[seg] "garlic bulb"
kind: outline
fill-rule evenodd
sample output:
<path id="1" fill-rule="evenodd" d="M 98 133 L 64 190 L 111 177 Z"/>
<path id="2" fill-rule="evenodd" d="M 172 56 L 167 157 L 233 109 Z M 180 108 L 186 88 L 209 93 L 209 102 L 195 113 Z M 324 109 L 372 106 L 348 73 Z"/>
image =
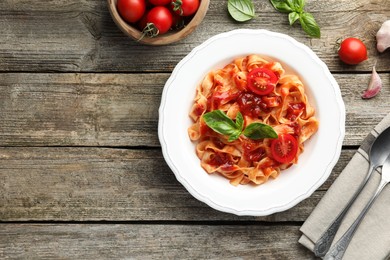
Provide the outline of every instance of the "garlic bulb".
<path id="1" fill-rule="evenodd" d="M 386 20 L 382 25 L 376 35 L 377 43 L 377 49 L 379 52 L 383 52 L 384 51 L 388 48 L 390 47 L 390 20 Z"/>

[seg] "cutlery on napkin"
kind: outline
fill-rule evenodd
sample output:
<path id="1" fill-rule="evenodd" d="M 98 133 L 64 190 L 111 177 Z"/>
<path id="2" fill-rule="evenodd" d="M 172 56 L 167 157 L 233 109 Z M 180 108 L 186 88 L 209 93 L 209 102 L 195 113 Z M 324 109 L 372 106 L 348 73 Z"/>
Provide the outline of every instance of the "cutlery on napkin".
<path id="1" fill-rule="evenodd" d="M 381 131 L 390 126 L 390 114 L 388 114 L 371 132 L 364 140 L 358 150 L 324 196 L 300 229 L 303 234 L 298 241 L 313 252 L 315 242 L 319 239 L 322 234 L 345 206 L 358 188 L 368 171 L 369 166 L 368 157 L 368 153 L 372 143 Z M 385 187 L 383 191 L 371 208 L 356 231 L 354 236 L 345 254 L 343 259 L 360 259 L 381 260 L 390 258 L 390 187 Z M 380 181 L 380 168 L 378 168 L 371 177 L 366 186 L 352 206 L 343 221 L 338 231 L 332 244 L 336 242 L 354 221 L 370 198 L 375 191 Z"/>

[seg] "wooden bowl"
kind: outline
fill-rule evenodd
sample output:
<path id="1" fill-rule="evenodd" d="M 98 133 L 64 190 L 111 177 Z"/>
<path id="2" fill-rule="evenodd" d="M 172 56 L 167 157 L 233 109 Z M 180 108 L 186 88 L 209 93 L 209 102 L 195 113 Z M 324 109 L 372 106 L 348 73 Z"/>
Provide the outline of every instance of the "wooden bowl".
<path id="1" fill-rule="evenodd" d="M 175 31 L 171 31 L 165 34 L 154 37 L 153 38 L 146 36 L 142 38 L 142 32 L 137 28 L 131 25 L 123 20 L 118 12 L 117 7 L 117 0 L 107 0 L 109 10 L 113 20 L 120 29 L 127 35 L 131 37 L 139 42 L 150 45 L 164 45 L 179 41 L 189 35 L 200 24 L 207 12 L 210 0 L 200 0 L 200 4 L 198 9 L 191 20 L 187 23 L 185 27 L 179 30 Z"/>

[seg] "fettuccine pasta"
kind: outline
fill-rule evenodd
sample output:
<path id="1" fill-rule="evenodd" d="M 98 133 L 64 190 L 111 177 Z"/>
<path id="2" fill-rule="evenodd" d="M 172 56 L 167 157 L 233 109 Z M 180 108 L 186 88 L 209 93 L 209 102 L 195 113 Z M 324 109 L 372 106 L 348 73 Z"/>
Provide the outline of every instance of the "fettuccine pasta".
<path id="1" fill-rule="evenodd" d="M 189 138 L 196 143 L 196 153 L 199 158 L 202 168 L 208 173 L 218 173 L 230 180 L 232 185 L 245 184 L 263 184 L 270 178 L 275 178 L 285 169 L 298 162 L 298 158 L 304 149 L 304 142 L 317 131 L 319 122 L 314 116 L 315 110 L 310 104 L 305 93 L 305 87 L 297 75 L 285 75 L 285 70 L 279 62 L 267 60 L 258 55 L 250 55 L 245 57 L 238 58 L 228 64 L 224 68 L 209 72 L 197 87 L 194 103 L 189 114 L 193 121 L 188 130 Z M 278 139 L 266 138 L 258 140 L 254 140 L 242 135 L 234 141 L 228 141 L 228 137 L 212 130 L 205 122 L 202 116 L 206 113 L 217 109 L 223 111 L 230 118 L 234 120 L 239 112 L 243 115 L 245 127 L 254 122 L 259 122 L 272 126 L 279 137 Z M 265 82 L 256 77 L 250 87 L 248 75 L 255 71 L 259 71 L 265 75 L 265 80 L 272 81 L 264 72 L 270 71 L 276 82 L 271 92 L 265 94 L 264 88 L 253 89 Z M 289 145 L 296 145 L 297 149 L 288 162 L 277 157 L 278 148 L 281 154 L 292 152 L 279 145 L 281 136 L 289 136 Z M 279 143 L 274 144 L 275 140 L 279 140 Z"/>

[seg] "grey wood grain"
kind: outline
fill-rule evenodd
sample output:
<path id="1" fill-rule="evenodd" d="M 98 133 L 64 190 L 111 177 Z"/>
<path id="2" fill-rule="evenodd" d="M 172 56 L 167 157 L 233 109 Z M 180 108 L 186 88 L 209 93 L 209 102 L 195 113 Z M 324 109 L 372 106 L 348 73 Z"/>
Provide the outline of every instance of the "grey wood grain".
<path id="1" fill-rule="evenodd" d="M 94 221 L 98 220 L 119 221 L 134 221 L 139 220 L 146 221 L 165 220 L 206 221 L 230 220 L 245 221 L 249 220 L 266 221 L 304 221 L 317 204 L 322 196 L 350 159 L 355 150 L 343 150 L 341 157 L 329 179 L 313 195 L 290 210 L 265 217 L 239 217 L 229 214 L 218 212 L 192 197 L 176 179 L 174 175 L 166 164 L 159 150 L 136 150 L 107 148 L 33 147 L 5 147 L 0 149 L 0 221 L 40 221 L 44 220 L 69 221 Z"/>
<path id="2" fill-rule="evenodd" d="M 143 146 L 160 147 L 157 135 L 158 111 L 163 87 L 170 74 L 80 74 L 68 73 L 64 74 L 22 73 L 5 73 L 0 75 L 0 144 L 4 146 L 107 146 L 126 147 Z M 361 93 L 367 86 L 370 79 L 370 73 L 365 74 L 333 74 L 339 84 L 346 107 L 346 130 L 345 145 L 359 145 L 363 139 L 371 130 L 390 110 L 390 73 L 381 73 L 384 87 L 378 96 L 369 100 L 360 99 Z"/>
<path id="3" fill-rule="evenodd" d="M 390 50 L 380 55 L 375 48 L 375 34 L 382 22 L 389 19 L 390 2 L 386 0 L 356 0 L 306 1 L 306 10 L 313 14 L 321 28 L 322 36 L 319 40 L 307 37 L 298 24 L 290 26 L 286 15 L 275 11 L 268 1 L 254 1 L 257 18 L 245 23 L 237 23 L 228 16 L 226 0 L 212 0 L 205 19 L 195 32 L 185 39 L 172 45 L 155 47 L 142 45 L 125 36 L 115 25 L 108 12 L 105 0 L 51 1 L 1 0 L 0 8 L 0 259 L 103 259 L 124 258 L 147 259 L 151 258 L 174 259 L 232 258 L 257 259 L 314 259 L 310 252 L 298 244 L 299 228 L 315 207 L 350 159 L 363 139 L 390 110 Z M 264 217 L 241 217 L 216 211 L 192 197 L 178 181 L 163 159 L 157 135 L 158 109 L 164 84 L 177 63 L 194 48 L 210 37 L 219 33 L 241 28 L 266 29 L 287 34 L 310 47 L 329 67 L 339 84 L 346 107 L 346 134 L 340 159 L 328 180 L 310 197 L 289 210 Z M 339 61 L 336 50 L 336 40 L 351 36 L 361 38 L 368 47 L 369 59 L 356 66 L 346 65 Z M 382 78 L 385 87 L 378 96 L 370 100 L 362 100 L 359 95 L 366 88 L 374 63 Z"/>
<path id="4" fill-rule="evenodd" d="M 322 30 L 322 36 L 319 40 L 307 37 L 298 24 L 290 26 L 286 15 L 274 10 L 269 1 L 255 2 L 256 18 L 246 23 L 237 23 L 228 16 L 226 0 L 213 0 L 210 4 L 209 10 L 204 20 L 194 33 L 182 41 L 172 45 L 156 47 L 142 45 L 127 37 L 116 27 L 109 14 L 105 1 L 80 1 L 72 0 L 68 2 L 39 0 L 33 2 L 5 0 L 0 3 L 1 14 L 0 19 L 0 71 L 75 71 L 97 71 L 152 72 L 171 71 L 177 63 L 181 59 L 195 47 L 213 35 L 231 30 L 243 28 L 256 29 L 266 29 L 287 34 L 310 47 L 329 67 L 332 71 L 370 71 L 373 64 L 377 64 L 378 71 L 390 71 L 390 52 L 379 55 L 375 49 L 376 41 L 374 36 L 382 23 L 387 20 L 390 9 L 390 2 L 385 0 L 331 1 L 309 1 L 306 6 L 306 10 L 313 13 Z M 369 50 L 369 60 L 357 66 L 349 66 L 340 62 L 337 56 L 335 45 L 337 39 L 352 36 L 363 39 Z"/>
<path id="5" fill-rule="evenodd" d="M 135 225 L 127 224 L 101 225 L 87 224 L 75 224 L 71 225 L 57 224 L 42 225 L 38 224 L 9 224 L 0 226 L 0 258 L 5 259 L 151 259 L 246 259 L 314 259 L 310 252 L 296 242 L 300 235 L 298 226 L 286 226 L 246 225 L 157 225 L 143 224 Z"/>

